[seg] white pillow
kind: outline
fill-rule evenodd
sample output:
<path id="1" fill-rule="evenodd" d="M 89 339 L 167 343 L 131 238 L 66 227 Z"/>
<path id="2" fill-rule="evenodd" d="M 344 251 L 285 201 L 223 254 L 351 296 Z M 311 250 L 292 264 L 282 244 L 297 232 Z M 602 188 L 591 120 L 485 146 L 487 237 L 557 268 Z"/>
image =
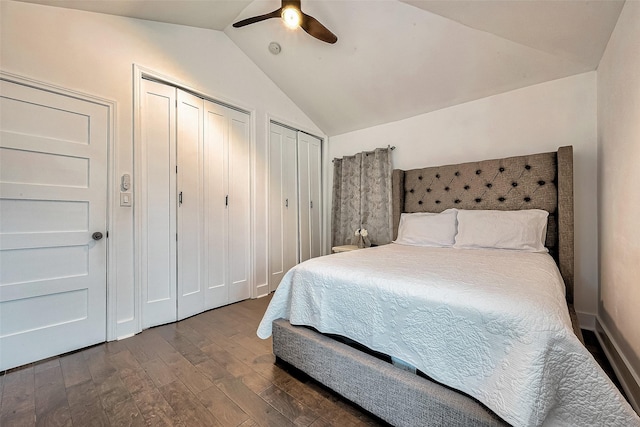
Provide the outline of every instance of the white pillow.
<path id="1" fill-rule="evenodd" d="M 549 252 L 545 246 L 548 211 L 533 209 L 531 210 L 508 211 L 490 210 L 459 210 L 457 215 L 458 223 L 458 232 L 455 239 L 454 248 L 490 248 L 520 250 L 530 252 Z"/>
<path id="2" fill-rule="evenodd" d="M 440 213 L 402 213 L 400 220 L 398 232 L 398 236 L 394 243 L 406 245 L 438 247 L 452 247 L 455 241 L 456 229 L 456 209 L 449 209 Z"/>

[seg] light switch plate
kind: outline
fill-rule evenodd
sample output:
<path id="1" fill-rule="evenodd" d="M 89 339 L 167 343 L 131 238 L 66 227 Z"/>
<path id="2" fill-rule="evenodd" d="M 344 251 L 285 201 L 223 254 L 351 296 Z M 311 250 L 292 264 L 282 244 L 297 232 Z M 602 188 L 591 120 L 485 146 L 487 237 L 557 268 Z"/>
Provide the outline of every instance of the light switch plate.
<path id="1" fill-rule="evenodd" d="M 121 192 L 120 195 L 120 206 L 125 207 L 131 207 L 132 205 L 132 193 L 128 192 Z"/>

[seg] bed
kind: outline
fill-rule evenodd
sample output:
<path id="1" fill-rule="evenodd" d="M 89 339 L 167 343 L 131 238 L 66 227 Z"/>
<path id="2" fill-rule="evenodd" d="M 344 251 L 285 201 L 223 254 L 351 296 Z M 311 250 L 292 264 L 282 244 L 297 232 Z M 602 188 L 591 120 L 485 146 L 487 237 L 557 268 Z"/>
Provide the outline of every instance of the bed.
<path id="1" fill-rule="evenodd" d="M 563 147 L 555 152 L 412 170 L 393 172 L 393 216 L 394 238 L 398 237 L 402 213 L 430 213 L 442 218 L 455 212 L 462 227 L 461 214 L 503 211 L 544 212 L 544 249 L 532 253 L 500 249 L 459 249 L 447 247 L 419 247 L 393 244 L 313 259 L 295 267 L 285 275 L 257 331 L 262 339 L 273 334 L 273 346 L 277 361 L 294 367 L 386 421 L 397 426 L 430 425 L 462 426 L 491 425 L 640 425 L 640 420 L 582 345 L 573 305 L 573 148 Z"/>

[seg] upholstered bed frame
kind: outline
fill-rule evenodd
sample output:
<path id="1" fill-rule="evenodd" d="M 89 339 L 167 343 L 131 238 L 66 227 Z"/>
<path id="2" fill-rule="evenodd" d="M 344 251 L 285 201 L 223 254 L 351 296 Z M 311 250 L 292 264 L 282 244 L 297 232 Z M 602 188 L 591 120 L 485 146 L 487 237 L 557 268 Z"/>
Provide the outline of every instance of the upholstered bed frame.
<path id="1" fill-rule="evenodd" d="M 546 245 L 558 265 L 566 286 L 568 306 L 576 334 L 582 340 L 573 305 L 573 268 L 574 262 L 573 215 L 573 147 L 567 146 L 553 152 L 421 169 L 393 171 L 393 214 L 394 238 L 396 237 L 401 212 L 440 212 L 448 208 L 517 210 L 524 209 L 543 209 L 549 212 Z M 296 368 L 360 406 L 395 426 L 439 425 L 448 426 L 483 426 L 506 425 L 504 421 L 474 399 L 433 381 L 398 368 L 380 358 L 305 327 L 293 326 L 286 320 L 280 319 L 273 323 L 273 347 L 278 363 Z"/>
<path id="2" fill-rule="evenodd" d="M 392 178 L 393 194 L 393 237 L 396 238 L 401 213 L 428 212 L 440 212 L 448 208 L 513 210 L 532 209 L 541 209 L 549 212 L 546 246 L 558 264 L 567 290 L 567 301 L 573 303 L 573 281 L 574 249 L 573 226 L 573 161 L 572 146 L 567 146 L 553 152 L 452 165 L 404 171 L 394 169 Z"/>

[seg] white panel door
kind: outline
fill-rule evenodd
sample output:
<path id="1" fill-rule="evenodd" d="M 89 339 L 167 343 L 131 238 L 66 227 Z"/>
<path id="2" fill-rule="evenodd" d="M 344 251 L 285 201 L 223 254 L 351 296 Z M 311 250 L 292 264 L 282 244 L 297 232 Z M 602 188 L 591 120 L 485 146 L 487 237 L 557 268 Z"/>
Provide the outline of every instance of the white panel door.
<path id="1" fill-rule="evenodd" d="M 106 336 L 106 239 L 94 240 L 92 234 L 98 232 L 106 234 L 107 189 L 107 156 L 109 112 L 107 107 L 87 101 L 2 80 L 0 84 L 0 220 L 0 371 L 104 341 Z"/>
<path id="2" fill-rule="evenodd" d="M 142 129 L 141 190 L 140 240 L 143 295 L 143 328 L 179 320 L 212 308 L 249 298 L 251 290 L 250 225 L 250 118 L 248 114 L 206 100 L 171 86 L 142 79 L 141 124 Z"/>
<path id="3" fill-rule="evenodd" d="M 205 296 L 201 268 L 201 254 L 203 250 L 202 176 L 204 100 L 178 89 L 177 126 L 177 175 L 178 207 L 177 211 L 178 225 L 178 300 L 177 304 L 179 320 L 204 311 L 204 304 Z"/>
<path id="4" fill-rule="evenodd" d="M 310 207 L 312 203 L 310 192 L 309 171 L 309 143 L 302 137 L 306 134 L 297 131 L 298 145 L 298 194 L 299 208 L 298 212 L 299 218 L 299 255 L 300 263 L 311 258 L 311 240 L 310 217 Z"/>
<path id="5" fill-rule="evenodd" d="M 314 258 L 322 255 L 322 193 L 322 147 L 320 139 L 310 135 L 304 134 L 304 138 L 308 145 L 308 164 L 310 204 L 309 220 L 310 226 L 310 257 Z"/>
<path id="6" fill-rule="evenodd" d="M 251 230 L 250 213 L 251 209 L 250 198 L 250 128 L 249 115 L 239 111 L 227 108 L 227 115 L 229 122 L 228 157 L 229 166 L 228 179 L 228 234 L 229 268 L 229 302 L 234 302 L 250 298 L 251 294 L 250 265 L 251 254 L 250 249 L 250 234 Z"/>
<path id="7" fill-rule="evenodd" d="M 321 228 L 321 139 L 302 132 L 297 132 L 298 144 L 298 171 L 300 214 L 300 262 L 308 259 L 322 255 Z"/>
<path id="8" fill-rule="evenodd" d="M 297 141 L 296 132 L 275 123 L 270 123 L 269 150 L 269 200 L 269 292 L 275 291 L 285 273 L 297 263 L 298 221 L 296 150 Z"/>
<path id="9" fill-rule="evenodd" d="M 205 217 L 205 269 L 206 273 L 205 310 L 227 304 L 229 300 L 228 271 L 228 211 L 227 207 L 228 169 L 228 155 L 227 151 L 228 131 L 228 120 L 225 115 L 226 109 L 221 105 L 205 101 L 204 132 L 204 195 Z"/>
<path id="10" fill-rule="evenodd" d="M 140 170 L 138 175 L 140 188 L 136 204 L 139 211 L 139 235 L 135 240 L 140 249 L 140 273 L 142 292 L 142 321 L 143 329 L 177 320 L 176 306 L 177 302 L 176 239 L 176 88 L 147 80 L 141 80 L 141 158 L 136 161 L 136 167 Z"/>
<path id="11" fill-rule="evenodd" d="M 205 253 L 207 277 L 205 308 L 208 309 L 250 298 L 250 150 L 250 115 L 216 103 L 205 101 L 205 124 L 204 128 L 205 148 L 205 224 L 206 248 Z"/>

